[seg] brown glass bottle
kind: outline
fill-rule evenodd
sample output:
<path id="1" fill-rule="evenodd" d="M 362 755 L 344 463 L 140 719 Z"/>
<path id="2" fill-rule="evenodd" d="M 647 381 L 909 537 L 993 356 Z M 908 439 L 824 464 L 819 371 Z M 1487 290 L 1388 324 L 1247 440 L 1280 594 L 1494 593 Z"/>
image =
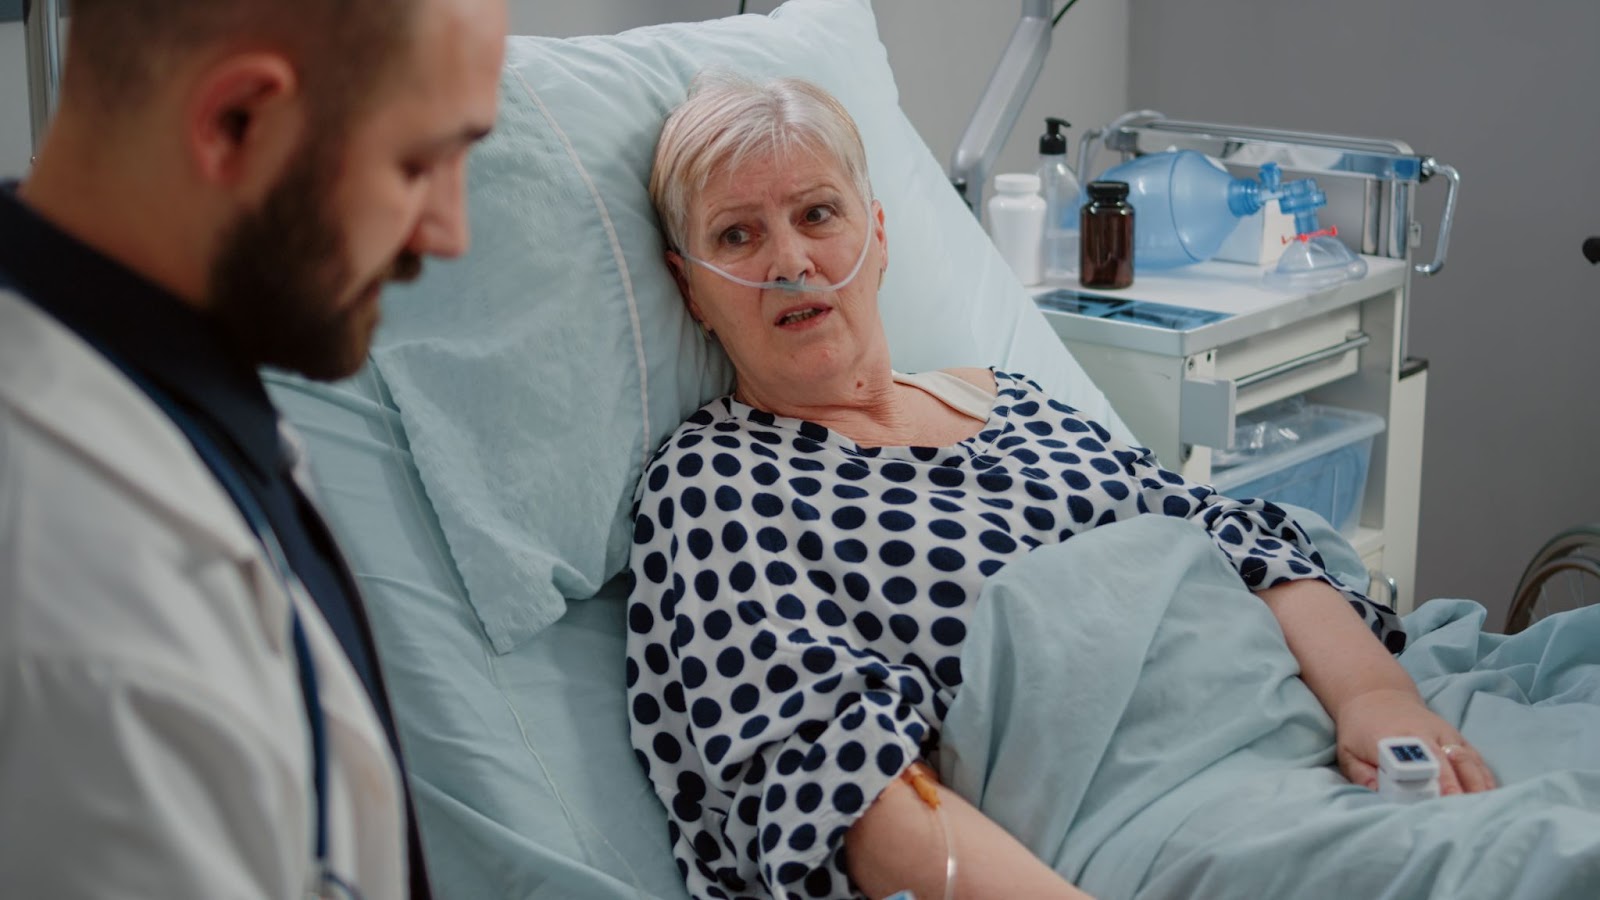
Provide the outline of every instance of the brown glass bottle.
<path id="1" fill-rule="evenodd" d="M 1134 210 L 1126 201 L 1129 189 L 1125 182 L 1097 181 L 1087 185 L 1089 202 L 1082 207 L 1080 214 L 1081 241 L 1079 279 L 1082 286 L 1089 288 L 1110 289 L 1125 288 L 1133 284 L 1134 254 Z"/>

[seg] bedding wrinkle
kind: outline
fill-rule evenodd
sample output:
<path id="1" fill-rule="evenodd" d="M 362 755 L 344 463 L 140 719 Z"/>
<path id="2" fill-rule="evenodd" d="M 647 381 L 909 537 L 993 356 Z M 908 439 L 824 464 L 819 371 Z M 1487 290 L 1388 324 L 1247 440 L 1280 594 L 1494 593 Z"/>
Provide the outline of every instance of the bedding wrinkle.
<path id="1" fill-rule="evenodd" d="M 649 420 L 649 368 L 646 359 L 639 310 L 630 272 L 616 228 L 602 194 L 564 129 L 539 94 L 527 81 L 520 69 L 513 67 L 508 70 L 514 75 L 528 97 L 537 107 L 565 149 L 574 168 L 588 190 L 596 212 L 606 233 L 626 303 L 634 341 L 634 349 L 638 365 L 643 440 L 640 459 L 647 463 L 652 451 L 648 441 L 652 431 Z"/>
<path id="2" fill-rule="evenodd" d="M 1096 897 L 1172 900 L 1200 896 L 1504 900 L 1592 900 L 1600 870 L 1600 707 L 1584 702 L 1542 703 L 1497 673 L 1532 660 L 1568 672 L 1567 680 L 1600 685 L 1600 615 L 1564 616 L 1543 633 L 1481 641 L 1475 622 L 1483 608 L 1466 601 L 1431 601 L 1406 620 L 1411 647 L 1400 658 L 1434 708 L 1483 752 L 1505 785 L 1492 791 L 1400 806 L 1346 781 L 1331 767 L 1335 735 L 1324 710 L 1303 683 L 1271 614 L 1258 606 L 1198 533 L 1169 519 L 1142 516 L 1019 559 L 990 581 L 976 610 L 962 662 L 966 680 L 943 725 L 948 784 L 1028 841 L 1030 848 Z M 1024 704 L 1026 685 L 1093 683 L 1050 706 Z M 1089 635 L 1055 613 L 1062 593 L 1100 629 Z M 1019 774 L 1063 788 L 1049 793 L 1013 789 Z M 1257 674 L 1241 679 L 1239 661 L 1250 660 Z"/>
<path id="3" fill-rule="evenodd" d="M 638 896 L 646 896 L 640 877 L 630 860 L 610 840 L 601 828 L 584 817 L 564 795 L 557 778 L 536 746 L 522 713 L 511 700 L 506 686 L 502 681 L 498 656 L 485 641 L 482 650 L 492 680 L 516 726 L 521 744 L 537 767 L 548 789 L 555 798 L 573 835 L 577 837 L 584 854 L 584 862 L 596 870 L 608 871 L 616 864 L 621 864 Z M 597 854 L 586 837 L 598 841 L 605 849 L 605 854 Z"/>

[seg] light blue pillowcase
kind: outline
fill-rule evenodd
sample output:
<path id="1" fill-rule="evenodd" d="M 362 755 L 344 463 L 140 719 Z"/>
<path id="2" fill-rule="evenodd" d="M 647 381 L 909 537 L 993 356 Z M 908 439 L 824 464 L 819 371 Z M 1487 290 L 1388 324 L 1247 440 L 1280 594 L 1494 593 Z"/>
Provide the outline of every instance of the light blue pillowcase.
<path id="1" fill-rule="evenodd" d="M 373 356 L 400 410 L 421 477 L 480 623 L 496 651 L 507 652 L 561 616 L 567 597 L 589 597 L 627 562 L 630 501 L 645 458 L 692 410 L 731 387 L 731 367 L 690 321 L 662 259 L 663 247 L 646 187 L 659 126 L 700 70 L 718 66 L 758 76 L 798 75 L 837 94 L 862 129 L 875 191 L 886 210 L 890 263 L 880 302 L 895 367 L 907 372 L 962 365 L 993 365 L 1028 373 L 1052 393 L 1127 436 L 1104 397 L 1071 358 L 950 186 L 941 167 L 898 107 L 897 90 L 868 0 L 790 0 L 771 15 L 649 27 L 611 36 L 565 39 L 518 37 L 509 41 L 497 131 L 473 156 L 468 189 L 473 248 L 464 260 L 434 266 L 418 284 L 392 292 Z"/>

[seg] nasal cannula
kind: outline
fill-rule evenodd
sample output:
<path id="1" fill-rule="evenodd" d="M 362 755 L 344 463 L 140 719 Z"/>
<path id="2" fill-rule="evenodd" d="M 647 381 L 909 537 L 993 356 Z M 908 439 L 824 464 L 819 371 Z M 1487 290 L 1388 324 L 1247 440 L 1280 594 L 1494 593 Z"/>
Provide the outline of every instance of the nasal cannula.
<path id="1" fill-rule="evenodd" d="M 757 282 L 738 277 L 707 261 L 687 254 L 682 254 L 683 258 L 742 286 L 766 290 L 778 290 L 801 293 L 830 293 L 841 290 L 853 281 L 861 270 L 867 258 L 874 230 L 869 227 L 858 258 L 850 272 L 842 281 L 832 284 L 825 283 L 807 284 L 805 273 L 801 273 L 797 281 L 781 277 L 777 280 Z"/>

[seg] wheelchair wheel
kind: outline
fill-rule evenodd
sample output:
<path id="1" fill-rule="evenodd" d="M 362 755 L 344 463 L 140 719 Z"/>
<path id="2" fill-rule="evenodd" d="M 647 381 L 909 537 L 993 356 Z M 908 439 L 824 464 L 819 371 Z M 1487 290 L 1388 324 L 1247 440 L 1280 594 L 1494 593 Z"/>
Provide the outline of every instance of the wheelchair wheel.
<path id="1" fill-rule="evenodd" d="M 1526 569 L 1518 585 L 1506 623 L 1505 632 L 1512 635 L 1553 614 L 1600 602 L 1600 523 L 1570 528 L 1560 533 L 1541 549 Z"/>

